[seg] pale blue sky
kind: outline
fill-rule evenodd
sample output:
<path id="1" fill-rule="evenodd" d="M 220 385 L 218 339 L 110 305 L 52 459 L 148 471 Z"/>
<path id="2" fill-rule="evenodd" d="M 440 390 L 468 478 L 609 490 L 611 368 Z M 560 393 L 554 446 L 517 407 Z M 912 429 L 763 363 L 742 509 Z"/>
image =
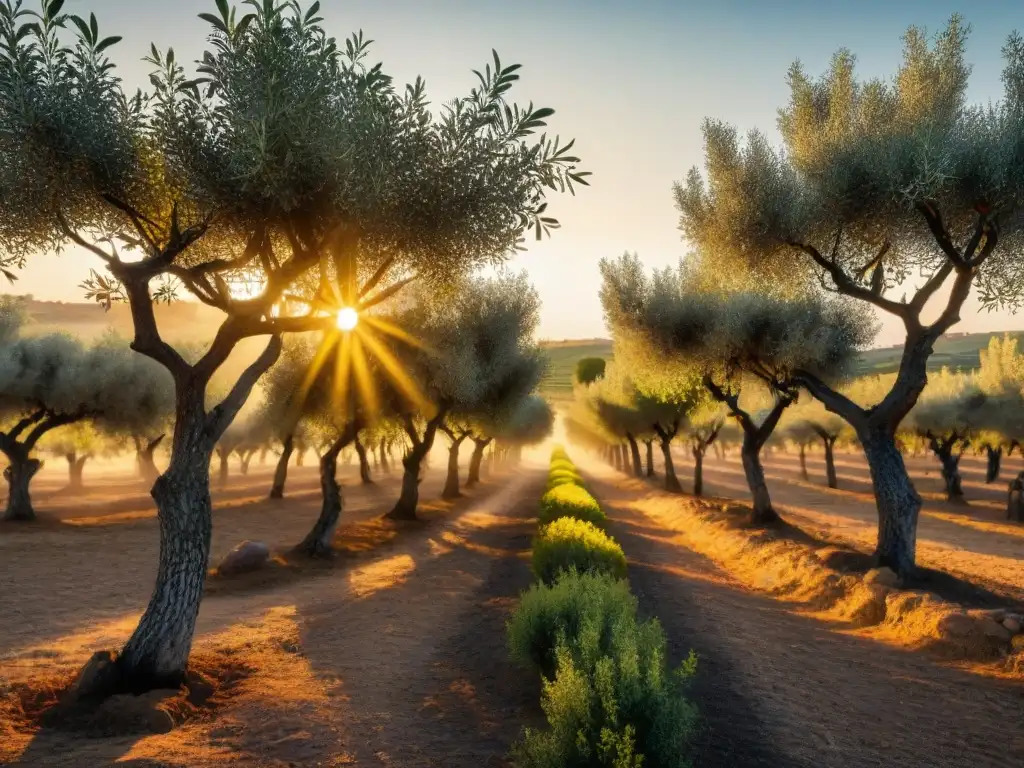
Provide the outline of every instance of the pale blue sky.
<path id="1" fill-rule="evenodd" d="M 592 337 L 605 334 L 597 295 L 599 258 L 634 250 L 652 267 L 676 262 L 684 253 L 670 186 L 702 159 L 700 123 L 707 116 L 775 132 L 775 111 L 786 101 L 785 71 L 799 56 L 811 72 L 822 71 L 835 49 L 845 45 L 857 53 L 863 75 L 890 75 L 899 63 L 902 31 L 911 23 L 937 30 L 952 13 L 962 11 L 973 28 L 968 51 L 975 69 L 971 97 L 983 101 L 1000 97 L 1000 48 L 1008 32 L 1024 25 L 1024 4 L 1017 0 L 975 0 L 969 3 L 944 0 L 717 0 L 713 2 L 642 0 L 322 0 L 330 32 L 341 38 L 360 28 L 376 41 L 372 57 L 401 82 L 424 76 L 433 103 L 467 92 L 474 80 L 470 70 L 486 64 L 494 47 L 505 62 L 525 65 L 515 98 L 555 108 L 552 131 L 577 139 L 577 152 L 593 175 L 591 188 L 553 199 L 550 210 L 564 225 L 550 241 L 534 244 L 512 264 L 528 270 L 544 301 L 541 335 L 546 338 Z M 68 0 L 65 9 L 82 15 L 95 10 L 103 33 L 125 36 L 112 52 L 131 88 L 146 84 L 147 68 L 141 61 L 152 41 L 160 47 L 174 46 L 180 60 L 193 60 L 202 52 L 204 24 L 195 14 L 215 9 L 213 0 Z M 42 299 L 80 300 L 78 285 L 94 264 L 87 255 L 72 252 L 61 257 L 41 256 L 25 270 L 16 288 Z M 956 330 L 1024 329 L 1024 316 L 978 314 L 973 303 Z M 898 329 L 887 323 L 877 342 L 887 345 L 899 340 Z"/>

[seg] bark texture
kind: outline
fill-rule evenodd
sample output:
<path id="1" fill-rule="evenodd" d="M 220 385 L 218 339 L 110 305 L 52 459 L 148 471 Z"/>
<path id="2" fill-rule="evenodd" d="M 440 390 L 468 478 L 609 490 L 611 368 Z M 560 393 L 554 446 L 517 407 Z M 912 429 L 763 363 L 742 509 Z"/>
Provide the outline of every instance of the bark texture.
<path id="1" fill-rule="evenodd" d="M 472 437 L 474 444 L 474 448 L 469 465 L 466 487 L 471 487 L 481 481 L 481 469 L 484 457 L 485 450 L 491 442 L 491 438 L 482 438 Z"/>
<path id="2" fill-rule="evenodd" d="M 860 437 L 869 466 L 879 514 L 877 543 L 875 557 L 879 565 L 890 568 L 900 575 L 912 574 L 915 568 L 916 548 L 916 532 L 921 500 L 909 477 L 901 454 L 892 435 L 880 431 L 864 435 Z"/>
<path id="3" fill-rule="evenodd" d="M 276 466 L 271 490 L 269 496 L 272 499 L 282 499 L 284 496 L 284 491 L 287 479 L 288 469 L 290 460 L 295 449 L 293 434 L 289 434 L 282 440 L 282 451 Z"/>
<path id="4" fill-rule="evenodd" d="M 421 481 L 421 472 L 424 459 L 431 449 L 438 429 L 446 415 L 446 408 L 441 407 L 436 415 L 427 421 L 421 437 L 411 417 L 406 417 L 404 426 L 412 444 L 402 463 L 404 468 L 400 496 L 393 508 L 388 512 L 387 517 L 400 520 L 415 520 L 419 496 L 419 485 Z"/>
<path id="5" fill-rule="evenodd" d="M 11 521 L 20 521 L 25 522 L 34 521 L 36 517 L 30 494 L 30 483 L 41 467 L 42 461 L 26 455 L 15 458 L 8 454 L 9 464 L 4 470 L 4 477 L 8 484 L 8 497 L 3 520 Z"/>
<path id="6" fill-rule="evenodd" d="M 360 427 L 359 423 L 351 423 L 344 428 L 320 459 L 320 481 L 322 493 L 321 511 L 313 527 L 296 549 L 309 557 L 329 557 L 333 552 L 332 543 L 343 509 L 343 497 L 340 485 L 337 480 L 337 465 L 338 457 L 342 450 L 353 442 Z"/>

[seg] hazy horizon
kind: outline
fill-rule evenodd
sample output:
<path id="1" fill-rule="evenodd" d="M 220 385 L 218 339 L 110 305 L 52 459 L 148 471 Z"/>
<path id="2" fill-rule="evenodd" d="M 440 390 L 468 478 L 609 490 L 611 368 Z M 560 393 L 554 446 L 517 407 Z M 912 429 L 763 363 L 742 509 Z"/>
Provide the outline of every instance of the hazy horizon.
<path id="1" fill-rule="evenodd" d="M 745 131 L 756 126 L 776 138 L 775 116 L 787 97 L 785 74 L 793 59 L 800 58 L 811 73 L 821 72 L 837 47 L 848 47 L 856 53 L 862 76 L 892 75 L 901 59 L 901 35 L 911 23 L 937 31 L 953 12 L 962 12 L 973 29 L 967 48 L 973 71 L 970 100 L 982 103 L 1002 97 L 1000 48 L 1009 32 L 1024 25 L 1024 6 L 1009 0 L 979 0 L 969 5 L 941 0 L 868 0 L 854 4 L 832 0 L 782 0 L 771 10 L 752 0 L 724 0 L 709 6 L 698 2 L 565 0 L 553 8 L 537 0 L 523 0 L 514 7 L 485 0 L 470 3 L 453 0 L 347 0 L 344 4 L 329 0 L 321 3 L 330 33 L 342 39 L 360 28 L 375 41 L 370 55 L 401 83 L 422 75 L 434 105 L 469 91 L 475 81 L 471 70 L 487 64 L 493 47 L 505 63 L 522 63 L 522 78 L 511 94 L 516 101 L 555 108 L 549 131 L 577 139 L 576 149 L 593 183 L 573 196 L 553 195 L 549 209 L 563 227 L 539 244 L 528 238 L 528 251 L 510 261 L 511 269 L 527 269 L 543 300 L 540 337 L 551 340 L 606 337 L 598 296 L 598 259 L 634 251 L 651 267 L 675 263 L 688 252 L 679 232 L 670 187 L 694 165 L 704 164 L 700 124 L 705 117 L 721 118 Z M 126 38 L 111 51 L 129 90 L 147 85 L 148 67 L 141 60 L 152 42 L 162 49 L 173 45 L 180 60 L 196 60 L 204 45 L 205 25 L 196 14 L 214 9 L 213 0 L 182 0 L 176 4 L 101 0 L 67 0 L 67 13 L 96 13 L 102 33 Z M 32 259 L 8 291 L 31 294 L 39 300 L 84 301 L 81 281 L 101 263 L 89 254 L 72 249 L 60 257 L 48 253 Z M 952 332 L 1024 330 L 1024 314 L 981 312 L 972 298 Z M 903 339 L 900 326 L 887 317 L 875 346 L 889 346 Z"/>

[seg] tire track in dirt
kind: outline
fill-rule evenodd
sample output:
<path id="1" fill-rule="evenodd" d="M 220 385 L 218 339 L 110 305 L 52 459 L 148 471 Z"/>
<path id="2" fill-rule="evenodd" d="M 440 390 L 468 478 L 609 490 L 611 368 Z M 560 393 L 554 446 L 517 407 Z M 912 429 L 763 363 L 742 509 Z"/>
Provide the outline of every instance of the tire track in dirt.
<path id="1" fill-rule="evenodd" d="M 939 666 L 925 656 L 841 632 L 820 621 L 793 613 L 784 602 L 747 591 L 712 563 L 679 543 L 679 534 L 630 508 L 635 492 L 617 488 L 602 468 L 592 486 L 612 520 L 610 531 L 620 541 L 630 560 L 630 578 L 644 611 L 659 617 L 669 637 L 674 662 L 680 660 L 692 646 L 700 656 L 693 694 L 704 714 L 705 728 L 698 741 L 697 766 L 795 766 L 811 768 L 879 768 L 898 764 L 904 768 L 1010 768 L 1024 763 L 1024 739 L 1018 726 L 1024 716 L 1024 686 Z"/>

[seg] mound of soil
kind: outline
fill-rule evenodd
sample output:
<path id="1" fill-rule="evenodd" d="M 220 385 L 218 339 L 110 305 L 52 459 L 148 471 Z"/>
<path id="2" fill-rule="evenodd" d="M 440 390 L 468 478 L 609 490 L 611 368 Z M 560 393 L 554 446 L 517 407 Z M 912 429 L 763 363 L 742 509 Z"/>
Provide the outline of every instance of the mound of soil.
<path id="1" fill-rule="evenodd" d="M 137 695 L 128 693 L 118 694 L 99 700 L 78 696 L 77 692 L 86 675 L 93 675 L 112 661 L 110 653 L 97 653 L 80 674 L 37 678 L 0 687 L 0 718 L 12 732 L 31 733 L 41 728 L 73 732 L 80 736 L 95 738 L 165 733 L 190 720 L 211 718 L 215 710 L 230 700 L 237 685 L 254 671 L 244 661 L 222 653 L 194 654 L 185 682 L 179 689 L 160 689 Z"/>

